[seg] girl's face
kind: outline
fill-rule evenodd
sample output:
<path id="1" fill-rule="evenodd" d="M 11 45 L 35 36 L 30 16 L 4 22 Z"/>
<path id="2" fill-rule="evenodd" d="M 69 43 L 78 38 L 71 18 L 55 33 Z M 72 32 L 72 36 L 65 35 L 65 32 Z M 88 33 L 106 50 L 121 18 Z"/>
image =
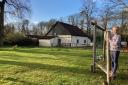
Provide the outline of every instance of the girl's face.
<path id="1" fill-rule="evenodd" d="M 115 35 L 116 34 L 118 30 L 118 28 L 114 27 L 113 26 L 112 31 Z"/>

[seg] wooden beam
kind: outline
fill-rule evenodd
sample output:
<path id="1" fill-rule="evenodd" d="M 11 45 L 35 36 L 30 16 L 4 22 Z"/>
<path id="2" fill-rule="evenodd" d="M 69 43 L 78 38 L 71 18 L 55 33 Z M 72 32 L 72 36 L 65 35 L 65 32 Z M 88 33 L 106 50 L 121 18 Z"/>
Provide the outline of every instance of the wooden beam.
<path id="1" fill-rule="evenodd" d="M 96 24 L 98 23 L 96 21 L 92 21 L 91 24 L 92 25 L 93 25 L 97 28 L 103 31 L 104 31 L 106 30 L 102 27 Z"/>
<path id="2" fill-rule="evenodd" d="M 96 28 L 101 29 L 99 30 L 105 31 L 105 29 L 98 25 L 96 25 Z"/>
<path id="3" fill-rule="evenodd" d="M 106 68 L 101 65 L 97 63 L 96 64 L 103 72 L 107 74 L 107 72 Z"/>

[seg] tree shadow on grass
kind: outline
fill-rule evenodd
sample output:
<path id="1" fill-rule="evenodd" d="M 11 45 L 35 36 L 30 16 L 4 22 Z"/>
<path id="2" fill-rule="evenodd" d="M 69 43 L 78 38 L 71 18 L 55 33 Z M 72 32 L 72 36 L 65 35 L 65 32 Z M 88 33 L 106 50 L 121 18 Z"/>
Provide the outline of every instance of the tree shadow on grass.
<path id="1" fill-rule="evenodd" d="M 14 78 L 10 77 L 3 79 L 6 80 L 15 82 L 19 82 L 25 85 L 38 85 L 35 83 L 27 81 Z"/>
<path id="2" fill-rule="evenodd" d="M 13 53 L 5 54 L 0 54 L 0 55 L 4 57 L 1 58 L 5 58 L 13 60 L 17 60 L 22 59 L 20 60 L 25 59 L 31 59 L 29 58 L 34 59 L 38 59 L 42 60 L 43 58 L 43 60 L 47 59 L 52 60 L 61 60 L 72 63 L 76 65 L 84 66 L 86 64 L 76 63 L 77 61 L 74 62 L 74 58 L 75 60 L 77 55 L 78 57 L 83 57 L 87 58 L 88 57 L 89 59 L 90 55 L 90 54 L 87 53 L 86 55 L 86 53 L 84 54 L 69 52 L 61 51 L 57 51 L 57 49 L 52 51 L 52 49 L 48 51 L 44 50 L 43 51 L 37 50 L 33 49 L 35 50 L 29 49 L 31 50 L 27 49 L 28 50 L 24 49 L 14 49 L 16 50 L 11 50 L 15 52 Z M 16 51 L 17 52 L 24 54 L 25 53 L 30 53 L 35 55 L 36 56 L 31 55 L 33 56 L 28 56 L 28 57 L 24 55 L 22 55 L 15 53 Z M 46 56 L 38 56 L 41 54 L 46 54 Z M 56 56 L 54 57 L 47 57 L 47 55 Z M 80 58 L 77 60 L 80 61 L 78 60 L 82 58 Z"/>
<path id="3" fill-rule="evenodd" d="M 14 51 L 17 51 L 15 52 L 28 53 L 32 53 L 41 54 L 45 54 L 57 56 L 57 55 L 60 56 L 62 55 L 67 56 L 74 56 L 87 57 L 91 57 L 91 54 L 89 53 L 85 53 L 87 52 L 83 53 L 75 52 L 71 51 L 70 52 L 68 51 L 69 52 L 65 51 L 61 50 L 63 51 L 59 50 L 61 51 L 56 50 L 52 51 L 54 50 L 45 51 L 33 50 L 28 50 L 18 49 Z"/>
<path id="4" fill-rule="evenodd" d="M 0 59 L 0 64 L 5 64 L 12 65 L 23 66 L 27 67 L 31 69 L 44 69 L 50 71 L 64 72 L 67 72 L 81 74 L 85 74 L 92 73 L 90 71 L 86 69 L 82 69 L 75 67 L 67 67 L 54 65 L 44 64 L 36 63 L 32 63 L 28 62 L 30 63 L 24 62 L 11 61 L 1 60 Z"/>
<path id="5" fill-rule="evenodd" d="M 13 61 L 16 60 L 14 61 L 20 60 L 20 61 L 28 59 L 37 60 L 44 60 L 42 61 L 49 60 L 62 60 L 68 63 L 72 64 L 72 63 L 76 65 L 85 66 L 87 66 L 87 64 L 83 63 L 85 64 L 78 62 L 78 64 L 76 60 L 74 63 L 74 58 L 76 57 L 71 58 L 73 57 L 61 57 L 61 55 L 56 55 L 56 57 L 40 56 L 35 56 L 37 55 L 33 56 L 26 56 L 14 53 L 10 53 L 12 54 L 1 54 L 1 55 L 0 59 L 4 59 L 4 60 L 8 59 Z M 59 58 L 59 56 L 60 56 L 60 57 Z"/>
<path id="6" fill-rule="evenodd" d="M 1 57 L 0 58 L 9 59 L 15 60 L 24 59 L 29 59 L 27 58 L 32 59 L 41 59 L 39 60 L 44 59 L 45 59 L 58 60 L 55 58 L 44 56 L 42 57 L 38 56 L 40 57 L 36 56 L 27 56 L 14 53 L 9 53 L 11 54 L 2 54 L 0 55 Z"/>
<path id="7" fill-rule="evenodd" d="M 58 48 L 55 50 L 50 49 L 52 50 L 45 50 L 39 51 L 41 50 L 36 50 L 30 49 L 31 50 L 21 49 L 16 48 L 18 49 L 0 49 L 0 51 L 13 51 L 23 53 L 34 53 L 41 54 L 45 54 L 56 55 L 54 56 L 59 55 L 64 55 L 75 56 L 86 57 L 90 57 L 90 54 L 87 54 L 85 51 L 85 54 L 84 54 L 77 52 L 67 51 L 66 49 L 66 51 L 62 49 L 63 50 L 58 50 L 62 48 Z"/>

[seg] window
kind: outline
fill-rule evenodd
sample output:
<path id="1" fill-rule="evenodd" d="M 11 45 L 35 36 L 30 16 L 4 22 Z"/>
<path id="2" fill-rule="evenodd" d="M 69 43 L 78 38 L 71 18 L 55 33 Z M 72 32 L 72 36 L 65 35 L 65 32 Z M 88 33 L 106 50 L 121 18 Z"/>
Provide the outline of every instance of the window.
<path id="1" fill-rule="evenodd" d="M 86 40 L 84 40 L 84 43 L 86 43 Z"/>
<path id="2" fill-rule="evenodd" d="M 77 38 L 77 43 L 79 43 L 79 40 Z"/>

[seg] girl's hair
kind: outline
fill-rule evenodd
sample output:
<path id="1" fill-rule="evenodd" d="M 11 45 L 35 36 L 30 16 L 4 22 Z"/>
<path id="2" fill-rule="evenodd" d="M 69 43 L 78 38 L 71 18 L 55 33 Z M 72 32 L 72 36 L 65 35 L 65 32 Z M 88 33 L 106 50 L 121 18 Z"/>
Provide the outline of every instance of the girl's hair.
<path id="1" fill-rule="evenodd" d="M 113 26 L 112 28 L 116 28 L 119 29 L 121 27 L 117 26 Z"/>

